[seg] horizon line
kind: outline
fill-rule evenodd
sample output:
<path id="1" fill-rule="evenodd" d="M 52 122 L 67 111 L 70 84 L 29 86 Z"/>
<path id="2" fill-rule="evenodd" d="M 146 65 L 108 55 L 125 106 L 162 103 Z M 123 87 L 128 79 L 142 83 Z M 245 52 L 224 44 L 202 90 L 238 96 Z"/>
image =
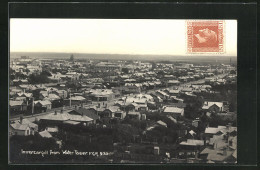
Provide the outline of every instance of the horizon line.
<path id="1" fill-rule="evenodd" d="M 177 56 L 188 57 L 192 56 L 197 57 L 209 57 L 209 55 L 211 55 L 211 57 L 237 57 L 237 55 L 224 55 L 224 56 L 220 54 L 218 55 L 219 54 L 205 54 L 201 55 L 195 54 L 188 54 L 184 55 L 180 54 L 181 55 L 175 54 L 138 54 L 122 53 L 103 53 L 81 52 L 39 52 L 41 51 L 36 52 L 32 52 L 18 51 L 13 51 L 11 52 L 10 50 L 10 53 L 58 53 L 63 54 L 61 53 L 70 54 L 90 54 L 107 55 L 147 55 L 162 56 L 162 55 L 167 56 Z"/>

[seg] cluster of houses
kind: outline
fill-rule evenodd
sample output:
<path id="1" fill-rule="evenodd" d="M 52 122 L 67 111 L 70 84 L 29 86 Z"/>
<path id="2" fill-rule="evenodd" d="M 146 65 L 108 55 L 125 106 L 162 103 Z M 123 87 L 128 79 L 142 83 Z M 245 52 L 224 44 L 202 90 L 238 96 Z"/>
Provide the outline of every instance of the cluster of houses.
<path id="1" fill-rule="evenodd" d="M 51 73 L 50 79 L 57 83 L 39 84 L 30 85 L 27 79 L 13 79 L 10 86 L 9 101 L 9 107 L 10 113 L 22 114 L 27 113 L 33 114 L 38 113 L 46 113 L 33 119 L 22 115 L 19 120 L 10 121 L 9 135 L 20 135 L 25 136 L 38 134 L 43 137 L 48 138 L 54 137 L 59 145 L 63 145 L 55 135 L 59 132 L 59 125 L 73 126 L 73 127 L 105 125 L 109 124 L 114 120 L 121 121 L 127 119 L 146 121 L 149 122 L 146 128 L 142 133 L 143 135 L 159 126 L 168 128 L 167 123 L 162 120 L 152 122 L 147 119 L 147 112 L 151 113 L 156 112 L 166 117 L 173 122 L 180 125 L 176 130 L 179 138 L 177 142 L 178 148 L 174 157 L 167 151 L 167 157 L 172 158 L 169 161 L 189 160 L 194 162 L 199 161 L 211 163 L 226 162 L 236 162 L 236 149 L 237 139 L 236 135 L 237 129 L 231 125 L 214 127 L 207 127 L 203 133 L 197 134 L 194 129 L 198 128 L 201 120 L 198 118 L 190 122 L 184 121 L 185 111 L 187 105 L 183 97 L 192 99 L 196 99 L 199 93 L 215 93 L 212 89 L 212 85 L 218 85 L 236 82 L 236 75 L 229 74 L 230 70 L 234 70 L 234 67 L 227 65 L 223 65 L 213 68 L 209 65 L 204 66 L 184 63 L 172 64 L 158 63 L 154 65 L 147 62 L 132 62 L 120 61 L 112 62 L 94 61 L 80 62 L 61 60 L 36 60 L 24 57 L 11 62 L 10 67 L 17 73 L 23 73 L 26 75 L 37 72 L 42 72 L 41 68 L 46 65 L 60 69 L 60 72 Z M 204 101 L 200 110 L 208 116 L 215 114 L 220 114 L 228 112 L 228 103 L 224 101 Z M 69 87 L 68 83 L 76 83 L 80 87 L 74 89 Z M 160 155 L 160 146 L 155 146 L 155 154 Z M 199 83 L 193 84 L 192 81 L 197 81 L 202 79 L 206 80 Z M 219 77 L 213 76 L 216 74 L 226 74 L 226 76 Z M 110 75 L 106 77 L 99 77 L 103 74 Z M 178 72 L 179 76 L 171 74 Z M 38 125 L 45 125 L 39 129 Z M 68 72 L 63 73 L 67 68 Z"/>

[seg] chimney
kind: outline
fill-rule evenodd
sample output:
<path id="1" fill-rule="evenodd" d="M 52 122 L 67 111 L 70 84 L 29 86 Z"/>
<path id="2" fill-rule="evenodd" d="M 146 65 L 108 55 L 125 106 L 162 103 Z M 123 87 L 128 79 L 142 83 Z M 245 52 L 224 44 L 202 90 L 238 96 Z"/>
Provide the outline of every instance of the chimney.
<path id="1" fill-rule="evenodd" d="M 22 124 L 23 120 L 23 116 L 20 116 L 20 124 Z"/>
<path id="2" fill-rule="evenodd" d="M 227 154 L 227 148 L 224 148 L 223 153 L 224 156 L 228 155 Z"/>

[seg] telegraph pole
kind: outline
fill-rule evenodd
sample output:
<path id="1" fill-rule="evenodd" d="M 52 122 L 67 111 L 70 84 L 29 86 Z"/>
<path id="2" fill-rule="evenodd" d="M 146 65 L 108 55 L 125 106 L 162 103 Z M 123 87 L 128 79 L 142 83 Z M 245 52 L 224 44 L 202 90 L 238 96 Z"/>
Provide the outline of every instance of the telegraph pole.
<path id="1" fill-rule="evenodd" d="M 34 97 L 32 97 L 32 116 L 34 113 Z"/>

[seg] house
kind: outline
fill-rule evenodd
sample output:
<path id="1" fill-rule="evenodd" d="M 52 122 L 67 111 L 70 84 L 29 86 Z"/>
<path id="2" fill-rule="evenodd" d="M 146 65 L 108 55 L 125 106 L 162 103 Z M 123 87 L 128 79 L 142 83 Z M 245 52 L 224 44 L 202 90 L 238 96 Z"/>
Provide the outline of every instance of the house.
<path id="1" fill-rule="evenodd" d="M 188 87 L 185 87 L 181 89 L 182 94 L 183 93 L 188 92 L 192 92 L 192 88 Z"/>
<path id="2" fill-rule="evenodd" d="M 170 103 L 169 106 L 172 107 L 185 108 L 186 107 L 186 103 L 185 102 L 184 104 L 182 99 L 172 98 L 172 101 L 175 103 Z"/>
<path id="3" fill-rule="evenodd" d="M 94 124 L 94 120 L 91 118 L 85 115 L 76 115 L 72 114 L 70 115 L 69 113 L 68 120 L 72 121 L 79 122 L 86 126 L 92 124 Z"/>
<path id="4" fill-rule="evenodd" d="M 139 85 L 134 84 L 136 83 L 126 83 L 126 85 L 122 87 L 122 93 L 126 94 L 135 93 L 133 94 L 140 93 L 141 89 L 141 86 Z"/>
<path id="5" fill-rule="evenodd" d="M 82 111 L 75 112 L 71 111 L 73 112 L 69 112 L 73 114 L 69 114 L 68 112 L 64 112 L 62 109 L 61 112 L 58 112 L 56 111 L 53 113 L 48 114 L 40 118 L 40 123 L 41 121 L 42 125 L 46 125 L 46 127 L 53 126 L 57 126 L 57 125 L 65 123 L 70 124 L 76 124 L 89 125 L 95 123 L 95 120 L 87 116 L 86 117 L 86 112 L 83 116 Z M 74 114 L 77 113 L 79 114 Z M 75 122 L 77 123 L 74 123 Z"/>
<path id="6" fill-rule="evenodd" d="M 27 106 L 23 100 L 19 101 L 14 101 L 10 100 L 9 102 L 10 112 L 21 111 L 26 111 L 27 110 Z"/>
<path id="7" fill-rule="evenodd" d="M 141 119 L 141 115 L 140 112 L 130 111 L 129 113 L 128 111 L 127 117 L 131 119 L 136 119 L 140 120 Z"/>
<path id="8" fill-rule="evenodd" d="M 96 114 L 94 113 L 96 112 L 90 109 L 80 108 L 73 110 L 69 112 L 67 112 L 71 115 L 77 115 L 86 116 L 90 118 L 91 120 L 92 118 L 91 122 L 92 124 L 96 124 L 96 121 L 100 119 L 100 117 Z"/>
<path id="9" fill-rule="evenodd" d="M 109 107 L 103 111 L 100 115 L 102 116 L 100 117 L 112 117 L 110 118 L 114 117 L 116 112 L 120 112 L 120 110 L 121 112 L 120 107 L 116 106 L 111 106 Z"/>
<path id="10" fill-rule="evenodd" d="M 179 144 L 182 148 L 186 148 L 195 149 L 199 147 L 197 146 L 204 146 L 204 141 L 202 140 L 191 139 L 187 139 L 187 141 L 183 141 Z"/>
<path id="11" fill-rule="evenodd" d="M 236 161 L 236 157 L 232 156 L 236 154 L 234 150 L 228 150 L 227 148 L 221 149 L 214 149 L 206 148 L 200 152 L 200 157 L 203 159 L 207 160 L 208 162 L 217 163 L 223 163 L 224 161 L 230 163 L 235 163 Z"/>
<path id="12" fill-rule="evenodd" d="M 205 130 L 204 134 L 204 138 L 207 144 L 210 144 L 210 140 L 214 140 L 210 138 L 213 138 L 214 135 L 222 135 L 228 133 L 236 132 L 237 131 L 237 127 L 233 127 L 229 125 L 225 126 L 211 127 L 207 127 Z"/>
<path id="13" fill-rule="evenodd" d="M 42 100 L 48 100 L 52 102 L 55 101 L 60 100 L 60 97 L 57 95 L 53 93 L 49 93 L 51 94 L 48 94 L 43 97 L 41 93 L 40 98 Z"/>
<path id="14" fill-rule="evenodd" d="M 87 94 L 85 91 L 85 95 L 91 98 L 93 102 L 94 101 L 108 101 L 113 100 L 115 96 L 114 97 L 114 92 L 110 89 L 91 89 L 90 92 L 89 90 Z"/>
<path id="15" fill-rule="evenodd" d="M 16 121 L 15 122 L 10 124 L 10 131 L 11 135 L 20 135 L 24 136 L 33 135 L 36 133 L 34 132 L 38 132 L 38 125 L 29 121 L 28 119 L 23 119 L 23 117 L 20 117 L 20 120 Z"/>
<path id="16" fill-rule="evenodd" d="M 22 92 L 24 93 L 18 93 L 17 92 L 16 97 L 24 97 L 29 98 L 33 97 L 33 94 L 31 93 L 26 93 Z"/>
<path id="17" fill-rule="evenodd" d="M 86 98 L 85 98 L 81 96 L 75 96 L 70 98 L 71 102 L 71 105 L 79 105 L 86 102 Z"/>
<path id="18" fill-rule="evenodd" d="M 70 115 L 67 113 L 63 113 L 63 110 L 62 110 L 59 112 L 55 111 L 54 113 L 50 113 L 45 115 L 40 118 L 38 119 L 40 119 L 40 123 L 43 124 L 47 125 L 46 127 L 54 125 L 52 126 L 56 126 L 63 123 L 65 121 L 70 120 Z"/>
<path id="19" fill-rule="evenodd" d="M 204 145 L 204 141 L 202 140 L 191 139 L 187 139 L 187 141 L 183 141 L 179 143 L 178 159 L 179 158 L 183 159 L 192 158 L 197 158 L 198 156 L 198 150 L 199 152 Z"/>
<path id="20" fill-rule="evenodd" d="M 176 107 L 168 106 L 164 106 L 163 109 L 163 113 L 170 115 L 176 118 L 182 116 L 184 116 L 184 110 L 185 109 Z"/>
<path id="21" fill-rule="evenodd" d="M 14 135 L 27 136 L 31 134 L 31 130 L 29 125 L 27 124 L 14 123 L 10 125 L 10 131 L 9 131 L 11 135 Z"/>
<path id="22" fill-rule="evenodd" d="M 123 119 L 126 117 L 126 112 L 122 111 L 116 111 L 114 114 L 115 119 L 116 118 Z M 143 117 L 143 116 L 142 115 L 142 117 Z"/>
<path id="23" fill-rule="evenodd" d="M 54 92 L 55 94 L 59 96 L 59 97 L 63 99 L 67 98 L 68 94 L 66 90 L 58 90 Z"/>
<path id="24" fill-rule="evenodd" d="M 168 90 L 168 92 L 170 95 L 171 96 L 178 96 L 180 92 L 180 90 Z"/>
<path id="25" fill-rule="evenodd" d="M 133 103 L 130 104 L 126 107 L 130 109 L 129 110 L 141 111 L 145 111 L 149 109 L 148 108 L 147 104 Z"/>
<path id="26" fill-rule="evenodd" d="M 46 100 L 42 101 L 40 100 L 38 101 L 34 101 L 35 106 L 35 110 L 37 110 L 41 112 L 45 112 L 51 109 L 52 107 L 52 103 L 50 101 Z"/>
<path id="27" fill-rule="evenodd" d="M 203 110 L 208 111 L 215 113 L 223 112 L 224 110 L 224 106 L 223 102 L 213 102 L 205 101 L 203 106 L 202 107 Z"/>
<path id="28" fill-rule="evenodd" d="M 168 99 L 170 96 L 166 93 L 164 91 L 158 90 L 158 92 L 157 90 L 155 94 L 164 100 Z"/>
<path id="29" fill-rule="evenodd" d="M 180 85 L 180 82 L 177 80 L 168 80 L 167 85 L 169 86 L 173 86 Z"/>

